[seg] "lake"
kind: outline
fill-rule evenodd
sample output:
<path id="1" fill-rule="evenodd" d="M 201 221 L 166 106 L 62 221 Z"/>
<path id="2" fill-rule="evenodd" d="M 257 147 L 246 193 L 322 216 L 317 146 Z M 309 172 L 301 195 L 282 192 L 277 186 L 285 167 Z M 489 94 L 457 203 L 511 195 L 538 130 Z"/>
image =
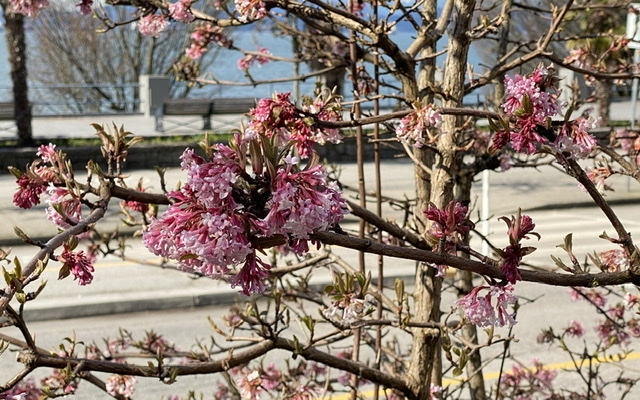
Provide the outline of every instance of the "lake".
<path id="1" fill-rule="evenodd" d="M 255 97 L 259 98 L 271 96 L 274 91 L 292 91 L 292 82 L 252 86 L 233 86 L 211 85 L 194 92 L 194 96 Z M 290 43 L 284 38 L 276 37 L 264 32 L 256 33 L 252 31 L 235 31 L 234 36 L 234 44 L 238 47 L 253 51 L 258 47 L 267 47 L 272 54 L 283 57 L 291 57 L 292 52 Z M 237 61 L 241 58 L 239 53 L 222 49 L 209 71 L 219 80 L 226 81 L 247 81 L 244 73 L 237 68 Z M 255 80 L 262 80 L 293 76 L 293 65 L 282 62 L 270 62 L 262 66 L 254 66 L 249 70 Z M 0 43 L 0 101 L 10 101 L 12 97 L 6 40 L 2 39 Z M 401 48 L 406 48 L 412 40 L 411 32 L 405 31 L 394 32 L 393 38 Z M 301 93 L 312 93 L 315 86 L 315 79 L 311 78 L 300 83 Z M 471 54 L 471 63 L 477 64 L 477 56 Z M 301 68 L 301 73 L 309 72 L 308 67 L 304 64 Z M 444 55 L 438 58 L 438 64 L 444 63 Z M 27 62 L 33 63 L 38 61 L 30 57 Z"/>

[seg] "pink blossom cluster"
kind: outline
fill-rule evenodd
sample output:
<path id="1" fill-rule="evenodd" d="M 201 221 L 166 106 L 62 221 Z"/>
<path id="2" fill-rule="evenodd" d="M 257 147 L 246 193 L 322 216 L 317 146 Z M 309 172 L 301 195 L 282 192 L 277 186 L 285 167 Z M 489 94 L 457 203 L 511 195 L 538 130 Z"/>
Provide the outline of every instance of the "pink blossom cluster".
<path id="1" fill-rule="evenodd" d="M 41 145 L 36 155 L 41 157 L 33 162 L 24 174 L 13 171 L 17 176 L 18 189 L 13 198 L 13 203 L 17 206 L 24 209 L 29 209 L 36 205 L 40 204 L 40 195 L 48 190 L 49 185 L 62 183 L 59 176 L 63 161 L 55 149 L 55 144 Z"/>
<path id="2" fill-rule="evenodd" d="M 501 392 L 505 398 L 522 400 L 547 399 L 553 399 L 560 398 L 555 392 L 553 388 L 553 382 L 557 376 L 557 372 L 550 369 L 545 369 L 542 363 L 536 359 L 532 360 L 533 367 L 527 368 L 521 365 L 517 364 L 513 366 L 511 371 L 506 372 L 501 378 L 499 383 Z"/>
<path id="3" fill-rule="evenodd" d="M 266 15 L 266 9 L 264 3 L 260 0 L 234 0 L 236 9 L 240 15 L 238 19 L 243 22 L 248 22 L 258 20 L 264 18 Z"/>
<path id="4" fill-rule="evenodd" d="M 63 247 L 63 252 L 57 257 L 58 261 L 62 263 L 64 268 L 68 268 L 71 273 L 74 277 L 74 280 L 78 279 L 78 284 L 83 286 L 92 283 L 94 268 L 88 256 L 82 251 L 78 251 L 74 252 L 66 242 Z"/>
<path id="5" fill-rule="evenodd" d="M 582 337 L 585 333 L 584 324 L 578 321 L 572 320 L 569 325 L 565 328 L 563 330 L 563 334 L 569 336 L 573 337 L 578 338 Z"/>
<path id="6" fill-rule="evenodd" d="M 137 381 L 135 377 L 126 375 L 118 375 L 114 374 L 107 379 L 106 384 L 106 389 L 107 393 L 114 397 L 123 396 L 128 398 L 133 395 L 135 388 L 134 386 Z"/>
<path id="7" fill-rule="evenodd" d="M 638 133 L 629 131 L 625 129 L 621 129 L 616 132 L 616 137 L 621 146 L 622 150 L 626 152 L 631 159 L 636 165 L 640 165 L 640 136 Z"/>
<path id="8" fill-rule="evenodd" d="M 324 317 L 331 321 L 350 324 L 360 321 L 366 316 L 368 312 L 373 311 L 373 306 L 377 305 L 375 298 L 371 295 L 367 294 L 364 299 L 357 298 L 355 294 L 351 294 L 347 295 L 341 296 L 322 311 Z"/>
<path id="9" fill-rule="evenodd" d="M 440 128 L 442 121 L 441 114 L 430 105 L 428 105 L 412 112 L 402 119 L 395 132 L 399 140 L 405 143 L 411 144 L 418 149 L 426 144 L 434 142 L 440 134 Z"/>
<path id="10" fill-rule="evenodd" d="M 267 56 L 271 55 L 267 48 L 258 47 L 257 51 L 262 55 L 248 54 L 242 58 L 237 61 L 238 68 L 242 71 L 247 71 L 256 63 L 261 66 L 269 62 L 271 60 Z"/>
<path id="11" fill-rule="evenodd" d="M 554 142 L 554 146 L 558 151 L 566 153 L 573 157 L 582 158 L 587 157 L 597 147 L 597 142 L 593 136 L 588 131 L 598 127 L 600 123 L 600 117 L 595 118 L 589 115 L 588 117 L 580 117 L 573 121 L 569 121 L 564 124 L 560 130 L 558 136 Z"/>
<path id="12" fill-rule="evenodd" d="M 14 12 L 25 15 L 29 17 L 37 17 L 38 13 L 49 6 L 49 0 L 9 0 L 9 1 Z"/>
<path id="13" fill-rule="evenodd" d="M 512 314 L 507 311 L 508 306 L 515 304 L 517 298 L 512 293 L 514 289 L 512 285 L 498 286 L 490 285 L 492 286 L 480 286 L 473 289 L 470 293 L 454 302 L 455 306 L 461 308 L 467 318 L 472 323 L 480 327 L 493 326 L 501 327 L 507 325 L 512 326 L 516 322 Z M 488 289 L 486 295 L 480 297 L 479 292 L 484 289 Z M 493 303 L 495 298 L 495 306 Z"/>
<path id="14" fill-rule="evenodd" d="M 624 250 L 620 249 L 613 249 L 598 253 L 598 258 L 602 264 L 602 268 L 606 271 L 611 272 L 616 272 L 623 271 L 627 270 L 630 266 L 630 260 L 627 254 Z"/>
<path id="15" fill-rule="evenodd" d="M 250 122 L 245 134 L 251 135 L 263 135 L 269 138 L 276 137 L 279 143 L 287 143 L 292 142 L 301 157 L 306 158 L 313 154 L 313 144 L 338 143 L 343 139 L 338 129 L 326 129 L 319 126 L 317 122 L 326 121 L 338 121 L 342 119 L 341 106 L 335 101 L 325 102 L 321 97 L 314 100 L 306 99 L 300 110 L 290 101 L 290 93 L 275 94 L 273 98 L 260 99 L 256 107 L 249 112 Z"/>
<path id="16" fill-rule="evenodd" d="M 197 25 L 194 32 L 190 36 L 191 42 L 190 47 L 185 50 L 187 56 L 194 60 L 199 58 L 207 51 L 210 44 L 215 43 L 222 47 L 227 48 L 231 47 L 232 42 L 226 35 L 221 27 L 205 22 Z"/>
<path id="17" fill-rule="evenodd" d="M 185 151 L 182 157 L 182 169 L 188 172 L 188 180 L 180 190 L 167 194 L 174 201 L 159 219 L 154 219 L 143 235 L 144 244 L 155 254 L 177 260 L 183 269 L 217 278 L 226 277 L 233 287 L 240 286 L 244 295 L 266 291 L 270 266 L 256 255 L 256 251 L 277 245 L 286 245 L 298 254 L 307 253 L 310 234 L 317 230 L 326 230 L 338 223 L 346 211 L 345 202 L 333 184 L 327 182 L 326 174 L 320 165 L 308 165 L 302 170 L 292 162 L 269 160 L 277 169 L 254 164 L 251 175 L 244 170 L 245 152 L 249 145 L 247 139 L 237 136 L 238 146 L 214 145 L 211 160 L 206 161 L 191 150 Z M 259 137 L 253 137 L 254 144 L 264 145 Z"/>
<path id="18" fill-rule="evenodd" d="M 62 397 L 68 395 L 72 395 L 77 391 L 79 378 L 70 375 L 66 370 L 60 369 L 54 369 L 51 375 L 47 376 L 40 381 L 42 388 L 51 393 L 55 393 L 55 397 Z M 64 352 L 58 356 L 67 357 L 70 356 Z"/>
<path id="19" fill-rule="evenodd" d="M 296 366 L 291 366 L 287 369 L 278 369 L 273 363 L 253 369 L 246 366 L 241 368 L 233 368 L 230 372 L 233 377 L 243 399 L 260 400 L 262 393 L 279 393 L 282 398 L 300 400 L 311 400 L 317 397 L 318 376 L 325 374 L 325 368 L 313 363 L 307 364 L 303 362 Z M 229 389 L 226 385 L 219 383 L 215 399 L 232 399 Z"/>
<path id="20" fill-rule="evenodd" d="M 24 379 L 20 380 L 16 385 L 9 389 L 0 393 L 0 400 L 12 400 L 16 399 L 18 400 L 37 399 L 41 398 L 44 394 L 37 385 L 33 377 L 31 377 Z"/>
<path id="21" fill-rule="evenodd" d="M 599 321 L 595 327 L 595 332 L 602 341 L 605 347 L 607 348 L 613 345 L 626 345 L 630 344 L 632 338 L 640 338 L 640 318 L 638 318 L 638 306 L 640 303 L 640 297 L 627 292 L 622 301 L 612 305 L 607 305 L 607 296 L 603 293 L 595 289 L 576 289 L 569 290 L 572 300 L 584 300 L 590 302 L 602 312 L 606 313 L 607 318 Z"/>
<path id="22" fill-rule="evenodd" d="M 457 243 L 461 240 L 459 236 L 468 233 L 474 224 L 467 218 L 468 208 L 462 205 L 458 202 L 451 201 L 443 210 L 438 209 L 432 202 L 428 209 L 424 211 L 428 220 L 433 221 L 427 235 L 432 239 L 431 242 L 435 245 L 445 245 L 441 250 L 449 254 L 455 255 L 457 251 Z M 447 266 L 436 264 L 431 264 L 432 267 L 438 269 L 437 276 L 441 277 L 445 275 Z"/>
<path id="23" fill-rule="evenodd" d="M 158 37 L 162 32 L 166 30 L 169 25 L 169 21 L 167 19 L 164 15 L 154 14 L 150 14 L 140 18 L 138 22 L 138 29 L 141 34 L 147 36 Z"/>
<path id="24" fill-rule="evenodd" d="M 92 12 L 93 0 L 81 0 L 81 2 L 76 5 L 80 10 L 81 14 L 86 15 L 90 14 Z"/>
<path id="25" fill-rule="evenodd" d="M 194 20 L 195 16 L 191 13 L 190 8 L 193 0 L 179 0 L 174 3 L 170 4 L 168 8 L 170 14 L 173 19 L 177 21 L 190 22 Z"/>
<path id="26" fill-rule="evenodd" d="M 532 247 L 522 247 L 520 242 L 524 239 L 530 239 L 528 235 L 532 235 L 540 239 L 540 235 L 533 231 L 535 225 L 530 217 L 525 215 L 521 215 L 519 210 L 517 215 L 510 218 L 504 217 L 499 218 L 506 223 L 508 228 L 509 246 L 501 250 L 497 250 L 503 259 L 503 263 L 501 269 L 508 281 L 513 284 L 522 279 L 519 270 L 519 264 L 524 256 L 532 252 L 536 249 Z"/>
<path id="27" fill-rule="evenodd" d="M 564 63 L 573 65 L 579 68 L 588 68 L 590 61 L 591 52 L 585 48 L 579 47 L 581 48 L 575 48 L 570 50 L 568 56 L 564 58 Z"/>
<path id="28" fill-rule="evenodd" d="M 609 165 L 597 165 L 599 166 L 588 168 L 587 171 L 587 176 L 594 184 L 599 193 L 603 194 L 608 190 L 613 190 L 610 186 L 606 184 L 606 179 L 613 175 L 613 171 Z M 586 189 L 581 183 L 579 186 L 582 190 L 586 191 Z"/>
<path id="29" fill-rule="evenodd" d="M 493 140 L 493 148 L 500 149 L 510 142 L 516 152 L 524 152 L 532 155 L 537 149 L 538 144 L 547 143 L 548 139 L 540 135 L 540 130 L 549 128 L 550 118 L 560 113 L 561 105 L 558 99 L 560 92 L 556 86 L 556 79 L 550 69 L 539 67 L 530 75 L 522 76 L 517 74 L 514 78 L 509 77 L 505 78 L 505 88 L 507 95 L 502 105 L 506 114 L 515 118 L 515 126 L 510 130 L 502 130 L 495 133 Z"/>
<path id="30" fill-rule="evenodd" d="M 82 207 L 81 196 L 74 188 L 61 186 L 63 180 L 67 180 L 72 176 L 68 169 L 63 154 L 56 151 L 54 144 L 41 145 L 36 155 L 40 157 L 30 165 L 24 174 L 15 170 L 11 170 L 17 177 L 18 190 L 14 193 L 13 200 L 14 204 L 20 208 L 29 209 L 41 202 L 40 196 L 45 193 L 48 197 L 46 201 L 48 205 L 46 212 L 47 219 L 62 229 L 67 229 L 82 220 Z"/>

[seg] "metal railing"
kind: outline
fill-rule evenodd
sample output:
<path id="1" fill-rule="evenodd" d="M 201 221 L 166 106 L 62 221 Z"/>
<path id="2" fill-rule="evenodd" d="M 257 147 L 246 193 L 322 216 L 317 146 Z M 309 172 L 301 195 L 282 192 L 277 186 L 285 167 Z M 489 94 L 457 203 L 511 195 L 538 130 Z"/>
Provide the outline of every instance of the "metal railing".
<path id="1" fill-rule="evenodd" d="M 139 91 L 140 85 L 136 84 L 59 84 L 49 85 L 33 84 L 29 85 L 29 98 L 32 105 L 32 112 L 34 116 L 47 115 L 68 115 L 134 112 L 139 112 L 140 95 Z M 12 96 L 12 86 L 0 86 L 0 99 L 11 102 Z"/>

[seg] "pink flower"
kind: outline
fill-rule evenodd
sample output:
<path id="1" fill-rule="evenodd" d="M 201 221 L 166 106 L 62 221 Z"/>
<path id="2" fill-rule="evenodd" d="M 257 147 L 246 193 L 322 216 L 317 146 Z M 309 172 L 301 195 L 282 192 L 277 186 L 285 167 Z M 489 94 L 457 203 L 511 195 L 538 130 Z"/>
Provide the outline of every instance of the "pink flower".
<path id="1" fill-rule="evenodd" d="M 258 371 L 253 371 L 246 375 L 239 376 L 240 380 L 237 382 L 243 399 L 250 400 L 259 400 L 259 395 L 263 390 L 262 385 L 262 380 Z"/>
<path id="2" fill-rule="evenodd" d="M 78 279 L 78 284 L 83 286 L 92 283 L 94 268 L 83 251 L 74 252 L 69 249 L 66 242 L 63 247 L 63 251 L 61 255 L 57 257 L 58 261 L 62 263 L 64 268 L 69 268 L 70 272 L 74 275 L 74 280 Z"/>
<path id="3" fill-rule="evenodd" d="M 169 12 L 172 18 L 177 21 L 192 22 L 196 17 L 191 13 L 190 8 L 191 4 L 194 0 L 178 0 L 177 2 L 169 5 Z"/>
<path id="4" fill-rule="evenodd" d="M 564 328 L 564 334 L 570 336 L 572 336 L 578 338 L 583 336 L 585 332 L 584 330 L 584 326 L 581 322 L 573 320 L 568 327 Z"/>
<path id="5" fill-rule="evenodd" d="M 38 150 L 36 154 L 38 156 L 41 158 L 42 162 L 46 163 L 50 163 L 52 164 L 58 161 L 59 157 L 56 151 L 56 145 L 52 144 L 47 145 L 41 145 Z"/>
<path id="6" fill-rule="evenodd" d="M 271 53 L 265 48 L 260 48 L 259 46 L 258 51 L 259 53 L 264 54 L 265 56 L 250 54 L 245 55 L 243 58 L 239 59 L 237 63 L 238 67 L 241 71 L 246 71 L 256 63 L 261 66 L 269 62 L 271 60 L 265 55 L 271 55 Z"/>
<path id="7" fill-rule="evenodd" d="M 49 6 L 49 0 L 9 0 L 14 12 L 25 15 L 31 17 L 36 17 L 40 11 Z"/>
<path id="8" fill-rule="evenodd" d="M 266 9 L 264 3 L 260 0 L 235 0 L 236 11 L 240 14 L 239 20 L 243 22 L 247 22 L 262 19 L 266 14 Z"/>
<path id="9" fill-rule="evenodd" d="M 135 377 L 126 375 L 115 375 L 115 374 L 108 378 L 106 383 L 106 387 L 107 393 L 114 397 L 119 396 L 123 396 L 128 397 L 132 396 L 135 389 L 134 386 L 137 381 Z"/>
<path id="10" fill-rule="evenodd" d="M 535 70 L 533 74 L 525 76 L 517 75 L 513 78 L 509 77 L 505 78 L 505 88 L 507 95 L 502 105 L 505 113 L 516 118 L 515 125 L 511 130 L 507 129 L 496 133 L 493 140 L 493 149 L 500 149 L 510 142 L 516 152 L 524 152 L 532 155 L 537 149 L 538 144 L 547 143 L 548 139 L 539 133 L 549 128 L 549 119 L 559 113 L 561 106 L 558 99 L 560 92 L 556 87 L 557 80 L 547 68 L 542 67 Z"/>
<path id="11" fill-rule="evenodd" d="M 317 230 L 325 230 L 339 222 L 346 212 L 346 204 L 334 185 L 326 183 L 326 174 L 320 165 L 294 173 L 291 170 L 291 166 L 279 170 L 274 180 L 272 196 L 268 203 L 270 211 L 260 224 L 266 237 L 280 234 L 289 235 L 297 239 L 307 239 L 311 233 Z"/>
<path id="12" fill-rule="evenodd" d="M 464 234 L 470 231 L 473 225 L 468 219 L 467 216 L 468 208 L 457 202 L 451 201 L 445 208 L 444 210 L 440 210 L 432 203 L 430 203 L 428 210 L 424 211 L 428 220 L 434 221 L 430 232 L 437 238 L 442 238 L 457 234 Z"/>
<path id="13" fill-rule="evenodd" d="M 516 303 L 516 298 L 512 293 L 514 287 L 510 285 L 502 286 L 492 286 L 489 287 L 485 286 L 480 286 L 473 289 L 471 293 L 461 298 L 457 299 L 454 303 L 455 306 L 461 308 L 470 322 L 480 327 L 484 327 L 493 325 L 500 327 L 507 325 L 511 326 L 516 324 L 512 314 L 508 314 L 507 307 Z M 477 294 L 484 289 L 488 289 L 488 292 L 483 298 Z M 495 306 L 491 304 L 495 298 Z"/>
<path id="14" fill-rule="evenodd" d="M 625 251 L 621 249 L 614 249 L 610 250 L 601 252 L 598 256 L 603 265 L 606 269 L 606 271 L 612 272 L 623 271 L 629 268 L 630 264 L 630 260 Z"/>
<path id="15" fill-rule="evenodd" d="M 169 25 L 169 21 L 162 15 L 155 14 L 151 14 L 140 18 L 138 23 L 138 27 L 139 31 L 142 35 L 155 37 L 159 37 L 160 33 L 164 31 Z"/>
<path id="16" fill-rule="evenodd" d="M 613 175 L 613 171 L 610 166 L 606 165 L 601 165 L 594 168 L 587 169 L 587 176 L 594 184 L 599 193 L 604 194 L 606 190 L 611 190 L 611 187 L 606 184 L 606 179 Z M 585 190 L 584 186 L 580 184 L 579 187 Z"/>
<path id="17" fill-rule="evenodd" d="M 599 125 L 599 118 L 595 119 L 591 117 L 587 118 L 580 117 L 574 121 L 567 122 L 563 126 L 554 142 L 556 149 L 561 152 L 566 152 L 573 156 L 580 158 L 587 157 L 594 150 L 597 145 L 597 141 L 587 132 Z"/>
<path id="18" fill-rule="evenodd" d="M 440 133 L 440 127 L 442 122 L 441 115 L 430 105 L 412 112 L 402 119 L 396 130 L 396 135 L 401 142 L 411 144 L 415 147 L 419 148 L 426 144 L 435 141 Z"/>
<path id="19" fill-rule="evenodd" d="M 283 379 L 282 373 L 277 369 L 273 363 L 270 363 L 263 371 L 261 376 L 262 378 L 262 385 L 267 391 L 271 391 L 275 390 Z"/>
<path id="20" fill-rule="evenodd" d="M 517 280 L 521 280 L 521 276 L 518 268 L 521 261 L 524 256 L 534 251 L 536 248 L 528 247 L 522 247 L 520 243 L 522 239 L 529 239 L 529 235 L 535 236 L 540 240 L 540 235 L 533 231 L 535 225 L 530 217 L 521 214 L 519 209 L 517 215 L 510 218 L 503 217 L 499 218 L 506 223 L 508 228 L 508 234 L 510 245 L 499 252 L 503 259 L 503 264 L 500 268 L 510 283 L 514 284 Z"/>
<path id="21" fill-rule="evenodd" d="M 38 399 L 42 397 L 43 393 L 37 386 L 35 382 L 33 377 L 28 377 L 30 378 L 23 379 L 10 389 L 0 393 L 0 399 L 14 400 L 23 400 Z"/>
<path id="22" fill-rule="evenodd" d="M 268 278 L 271 266 L 265 263 L 258 257 L 254 253 L 247 255 L 244 265 L 236 275 L 230 278 L 231 287 L 234 288 L 238 286 L 242 287 L 242 293 L 248 296 L 254 293 L 262 293 L 266 290 L 268 285 L 265 282 Z"/>
<path id="23" fill-rule="evenodd" d="M 316 121 L 338 121 L 342 119 L 341 106 L 334 101 L 327 104 L 319 98 L 312 102 L 306 98 L 301 111 L 290 101 L 290 93 L 275 94 L 271 99 L 261 99 L 258 103 L 256 108 L 251 110 L 249 114 L 251 121 L 246 131 L 246 135 L 263 135 L 269 138 L 277 137 L 279 143 L 283 145 L 289 142 L 294 142 L 296 148 L 302 158 L 308 158 L 313 151 L 313 145 L 317 143 L 322 144 L 327 142 L 338 143 L 342 138 L 338 129 L 327 129 L 317 126 Z"/>
<path id="24" fill-rule="evenodd" d="M 29 209 L 40 203 L 40 196 L 47 188 L 47 183 L 36 176 L 31 175 L 28 172 L 21 175 L 16 182 L 18 184 L 19 188 L 13 196 L 13 203 L 17 206 L 24 209 Z"/>
<path id="25" fill-rule="evenodd" d="M 575 289 L 573 288 L 568 290 L 572 301 L 583 300 L 589 301 L 597 307 L 604 308 L 607 302 L 606 296 L 596 290 L 592 289 Z"/>
<path id="26" fill-rule="evenodd" d="M 207 51 L 210 44 L 215 43 L 222 47 L 228 48 L 232 45 L 232 41 L 225 35 L 223 28 L 219 27 L 207 22 L 199 24 L 198 25 L 190 37 L 192 42 L 189 48 L 185 51 L 187 56 L 194 60 L 199 58 Z"/>
<path id="27" fill-rule="evenodd" d="M 91 13 L 92 12 L 93 0 L 80 0 L 82 1 L 75 6 L 79 7 L 80 11 L 83 15 L 87 15 Z"/>

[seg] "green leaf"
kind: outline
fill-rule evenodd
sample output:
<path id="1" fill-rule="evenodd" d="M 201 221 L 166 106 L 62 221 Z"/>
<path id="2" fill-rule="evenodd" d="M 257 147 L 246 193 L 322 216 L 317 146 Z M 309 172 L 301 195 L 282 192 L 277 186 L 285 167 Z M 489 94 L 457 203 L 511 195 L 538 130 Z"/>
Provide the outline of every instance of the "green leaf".
<path id="1" fill-rule="evenodd" d="M 20 227 L 14 226 L 14 233 L 23 241 L 27 243 L 31 243 L 31 239 L 19 228 Z"/>
<path id="2" fill-rule="evenodd" d="M 22 304 L 26 303 L 27 299 L 26 295 L 23 291 L 19 291 L 15 293 L 15 297 L 20 304 Z"/>
<path id="3" fill-rule="evenodd" d="M 70 275 L 70 267 L 66 262 L 60 269 L 58 276 L 58 279 L 61 280 L 65 278 Z"/>
<path id="4" fill-rule="evenodd" d="M 461 368 L 455 367 L 452 371 L 453 376 L 456 377 L 462 375 L 463 372 Z"/>
<path id="5" fill-rule="evenodd" d="M 8 286 L 11 286 L 13 281 L 13 277 L 12 276 L 3 266 L 2 269 L 3 274 L 5 281 Z"/>
<path id="6" fill-rule="evenodd" d="M 494 119 L 489 118 L 488 121 L 490 129 L 494 132 L 500 132 L 501 130 L 498 126 L 493 120 Z"/>

